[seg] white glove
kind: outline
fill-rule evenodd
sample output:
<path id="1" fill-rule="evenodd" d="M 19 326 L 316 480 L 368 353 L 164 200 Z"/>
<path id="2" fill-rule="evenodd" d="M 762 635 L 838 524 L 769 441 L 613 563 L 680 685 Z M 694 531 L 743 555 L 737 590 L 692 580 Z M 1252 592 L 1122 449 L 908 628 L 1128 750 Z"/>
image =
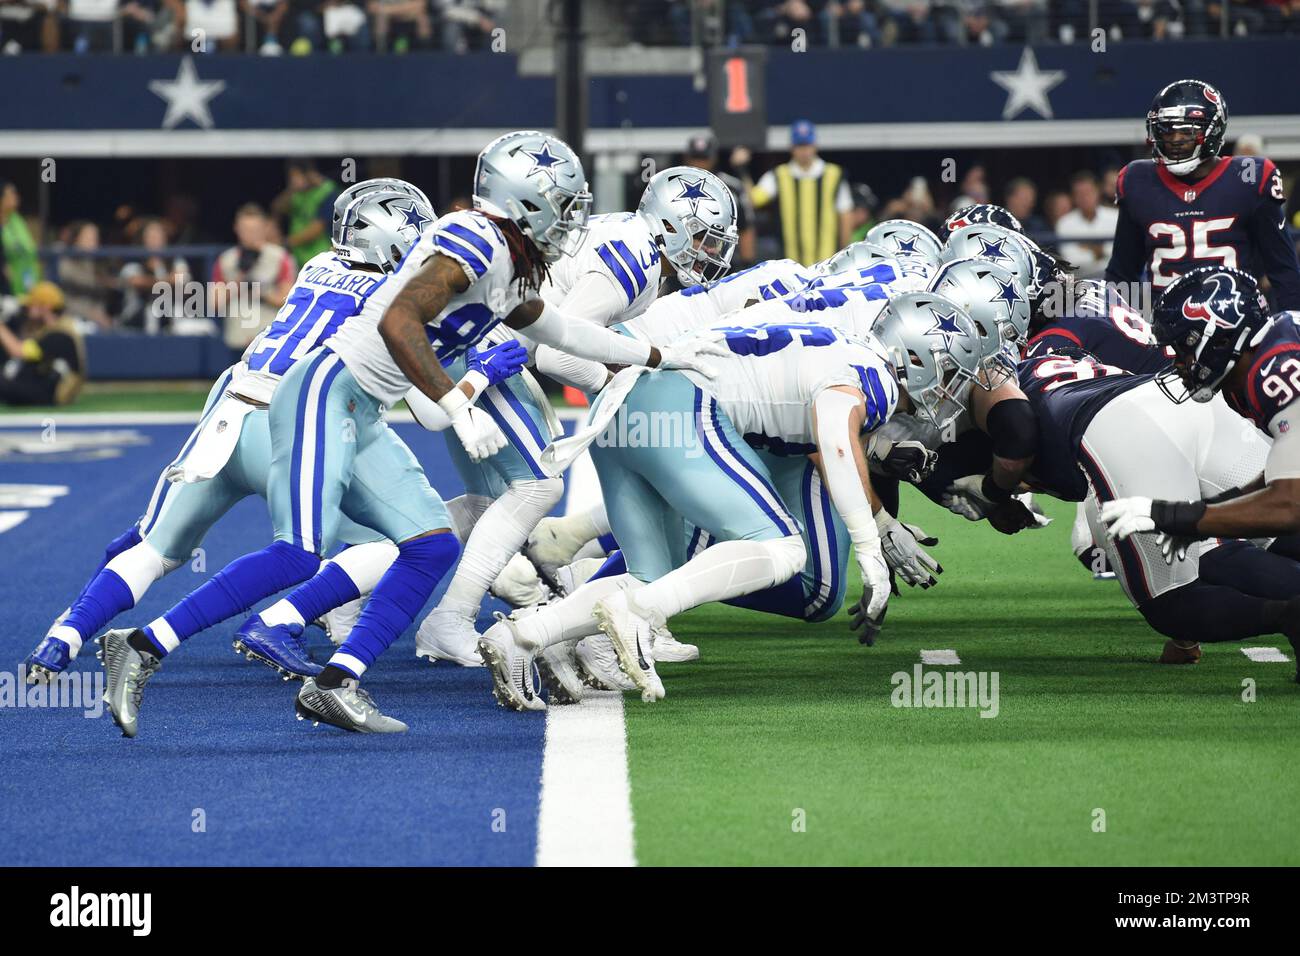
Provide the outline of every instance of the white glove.
<path id="1" fill-rule="evenodd" d="M 948 486 L 941 498 L 941 503 L 951 511 L 971 521 L 982 521 L 996 507 L 996 503 L 984 496 L 982 489 L 984 475 L 976 474 L 959 479 Z"/>
<path id="2" fill-rule="evenodd" d="M 882 509 L 875 517 L 881 540 L 881 550 L 889 568 L 910 586 L 919 586 L 924 589 L 937 584 L 936 575 L 942 573 L 942 568 L 920 545 L 917 534 Z"/>
<path id="3" fill-rule="evenodd" d="M 1188 549 L 1197 539 L 1171 535 L 1161 531 L 1157 536 L 1157 543 L 1161 549 L 1162 555 L 1167 565 L 1171 565 L 1176 561 L 1186 560 Z"/>
<path id="4" fill-rule="evenodd" d="M 689 336 L 668 345 L 659 345 L 660 361 L 658 368 L 667 369 L 688 369 L 696 371 L 710 379 L 716 377 L 717 371 L 716 365 L 705 360 L 706 356 L 724 356 L 730 353 L 723 344 L 724 334 L 720 332 L 707 332 Z"/>
<path id="5" fill-rule="evenodd" d="M 864 598 L 866 615 L 877 622 L 883 614 L 890 595 L 889 569 L 879 544 L 874 547 L 868 546 L 858 546 L 855 550 L 864 585 Z"/>
<path id="6" fill-rule="evenodd" d="M 1151 532 L 1155 527 L 1151 514 L 1153 500 L 1144 496 L 1118 499 L 1102 504 L 1100 511 L 1100 519 L 1107 527 L 1108 536 L 1115 541 L 1123 540 L 1136 533 Z"/>
<path id="7" fill-rule="evenodd" d="M 507 439 L 499 427 L 487 413 L 475 407 L 467 405 L 451 417 L 451 424 L 471 460 L 476 463 L 484 460 L 503 448 L 507 443 Z"/>

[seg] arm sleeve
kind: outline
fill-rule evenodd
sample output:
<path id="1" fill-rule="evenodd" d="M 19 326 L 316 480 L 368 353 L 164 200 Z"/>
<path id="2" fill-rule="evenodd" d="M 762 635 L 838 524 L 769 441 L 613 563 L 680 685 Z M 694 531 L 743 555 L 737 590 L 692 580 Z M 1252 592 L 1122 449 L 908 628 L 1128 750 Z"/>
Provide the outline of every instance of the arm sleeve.
<path id="1" fill-rule="evenodd" d="M 1122 192 L 1123 184 L 1123 173 L 1116 188 L 1120 190 L 1117 200 L 1119 212 L 1110 259 L 1105 271 L 1105 279 L 1110 282 L 1131 283 L 1138 281 L 1145 267 L 1146 261 L 1145 233 L 1142 224 L 1136 221 L 1129 212 Z"/>
<path id="2" fill-rule="evenodd" d="M 652 346 L 648 344 L 602 327 L 573 319 L 556 307 L 543 302 L 542 311 L 536 320 L 522 329 L 525 334 L 539 343 L 603 364 L 628 365 L 648 365 Z"/>
<path id="3" fill-rule="evenodd" d="M 1263 194 L 1251 220 L 1250 227 L 1258 267 L 1269 279 L 1274 289 L 1278 307 L 1282 310 L 1300 310 L 1300 267 L 1295 248 L 1286 228 L 1284 212 L 1284 202 L 1279 172 L 1273 167 L 1259 187 Z"/>
<path id="4" fill-rule="evenodd" d="M 572 356 L 548 346 L 543 345 L 537 347 L 535 358 L 536 368 L 542 373 L 563 384 L 573 386 L 589 393 L 598 392 L 606 383 L 610 374 L 606 365 Z"/>
<path id="5" fill-rule="evenodd" d="M 850 413 L 866 399 L 826 387 L 814 399 L 817 445 L 827 486 L 836 510 L 844 521 L 855 546 L 868 545 L 879 540 L 869 497 L 863 485 L 852 444 L 857 443 L 848 426 Z"/>
<path id="6" fill-rule="evenodd" d="M 627 294 L 610 275 L 592 271 L 581 276 L 565 297 L 563 305 L 565 314 L 572 318 L 586 321 L 605 328 L 618 321 L 630 303 Z"/>
<path id="7" fill-rule="evenodd" d="M 993 453 L 996 457 L 1008 460 L 1034 459 L 1038 448 L 1038 422 L 1030 402 L 1024 398 L 1007 398 L 990 407 L 986 417 L 987 431 L 992 441 Z"/>
<path id="8" fill-rule="evenodd" d="M 1279 433 L 1277 426 L 1280 419 L 1294 414 L 1293 408 L 1289 406 L 1280 412 L 1269 424 L 1269 432 L 1275 436 L 1265 463 L 1264 475 L 1266 484 L 1276 480 L 1300 478 L 1300 429 L 1292 429 Z"/>

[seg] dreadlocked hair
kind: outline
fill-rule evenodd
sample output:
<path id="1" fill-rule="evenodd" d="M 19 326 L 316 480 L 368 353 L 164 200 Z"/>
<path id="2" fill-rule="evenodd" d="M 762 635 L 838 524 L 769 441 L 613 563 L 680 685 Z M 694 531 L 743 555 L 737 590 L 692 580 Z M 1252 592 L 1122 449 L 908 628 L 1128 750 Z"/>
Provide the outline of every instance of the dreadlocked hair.
<path id="1" fill-rule="evenodd" d="M 523 297 L 530 291 L 537 292 L 549 278 L 549 266 L 534 242 L 524 234 L 517 224 L 510 219 L 490 214 L 484 214 L 500 228 L 507 245 L 515 271 L 515 277 L 518 293 Z"/>

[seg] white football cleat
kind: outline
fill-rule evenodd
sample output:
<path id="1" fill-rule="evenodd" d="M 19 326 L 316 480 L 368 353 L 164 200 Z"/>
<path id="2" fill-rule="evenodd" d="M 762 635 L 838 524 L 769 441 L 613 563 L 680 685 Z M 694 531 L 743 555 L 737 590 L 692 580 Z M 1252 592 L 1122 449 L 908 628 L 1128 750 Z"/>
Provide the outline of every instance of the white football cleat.
<path id="1" fill-rule="evenodd" d="M 481 636 L 478 643 L 479 650 L 491 673 L 493 684 L 493 696 L 501 706 L 518 711 L 545 710 L 547 706 L 535 689 L 533 678 L 533 651 L 520 645 L 513 621 L 498 613 L 496 623 Z"/>
<path id="2" fill-rule="evenodd" d="M 587 637 L 578 642 L 575 648 L 575 654 L 585 685 L 597 690 L 610 690 L 627 691 L 636 690 L 637 686 L 620 670 L 617 654 L 610 639 L 602 633 Z"/>
<path id="3" fill-rule="evenodd" d="M 583 679 L 576 655 L 575 642 L 562 642 L 545 648 L 538 653 L 535 660 L 542 687 L 547 691 L 550 705 L 577 704 L 583 697 Z"/>
<path id="4" fill-rule="evenodd" d="M 533 563 L 522 554 L 515 554 L 494 581 L 490 589 L 492 594 L 516 608 L 528 607 L 545 602 L 549 597 L 548 589 L 544 586 Z"/>
<path id="5" fill-rule="evenodd" d="M 596 603 L 592 611 L 602 631 L 609 637 L 618 656 L 620 668 L 628 675 L 640 690 L 643 702 L 650 703 L 665 697 L 664 687 L 654 667 L 650 622 L 630 608 L 627 591 L 622 590 Z"/>
<path id="6" fill-rule="evenodd" d="M 358 620 L 367 597 L 362 596 L 327 612 L 313 623 L 322 628 L 333 645 L 337 647 L 344 643 Z"/>
<path id="7" fill-rule="evenodd" d="M 453 611 L 435 607 L 426 617 L 419 627 L 416 637 L 416 656 L 426 658 L 432 662 L 447 660 L 466 667 L 483 667 L 484 662 L 478 650 L 479 636 L 472 621 Z"/>
<path id="8" fill-rule="evenodd" d="M 666 625 L 652 626 L 652 653 L 656 662 L 685 662 L 697 660 L 700 654 L 697 646 L 680 642 L 676 639 Z"/>
<path id="9" fill-rule="evenodd" d="M 588 581 L 605 563 L 605 558 L 581 558 L 556 570 L 554 577 L 556 582 L 559 586 L 562 596 L 566 596 Z"/>
<path id="10" fill-rule="evenodd" d="M 573 530 L 573 519 L 566 517 L 547 517 L 540 520 L 530 536 L 525 547 L 529 557 L 547 573 L 553 575 L 559 568 L 572 562 L 578 551 L 587 543 L 587 539 Z"/>

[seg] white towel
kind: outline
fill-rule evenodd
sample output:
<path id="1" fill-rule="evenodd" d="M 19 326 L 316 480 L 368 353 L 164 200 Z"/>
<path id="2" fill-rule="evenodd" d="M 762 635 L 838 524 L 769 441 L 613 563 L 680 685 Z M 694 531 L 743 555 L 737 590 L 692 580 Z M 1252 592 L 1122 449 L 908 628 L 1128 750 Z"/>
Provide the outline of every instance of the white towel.
<path id="1" fill-rule="evenodd" d="M 207 418 L 189 451 L 166 471 L 166 478 L 173 483 L 192 483 L 210 479 L 222 470 L 235 449 L 246 417 L 256 407 L 228 394 L 223 397 Z"/>
<path id="2" fill-rule="evenodd" d="M 554 441 L 542 452 L 540 464 L 549 477 L 559 477 L 606 429 L 640 377 L 650 370 L 642 366 L 632 366 L 624 369 L 617 373 L 601 392 L 588 423 L 571 436 Z"/>

